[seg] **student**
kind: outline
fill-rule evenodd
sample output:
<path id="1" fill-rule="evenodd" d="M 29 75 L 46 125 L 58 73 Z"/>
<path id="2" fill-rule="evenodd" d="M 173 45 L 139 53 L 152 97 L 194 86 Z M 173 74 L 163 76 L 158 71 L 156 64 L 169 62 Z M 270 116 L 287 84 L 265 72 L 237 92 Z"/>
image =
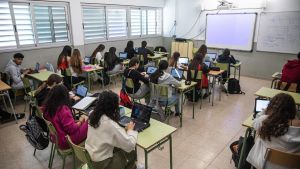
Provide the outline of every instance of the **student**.
<path id="1" fill-rule="evenodd" d="M 92 61 L 91 63 L 94 64 L 98 63 L 99 64 L 103 62 L 104 58 L 103 55 L 104 55 L 103 51 L 104 53 L 105 46 L 102 44 L 100 44 L 93 52 L 91 57 Z"/>
<path id="2" fill-rule="evenodd" d="M 119 57 L 116 56 L 115 51 L 116 53 L 116 49 L 115 47 L 111 47 L 109 50 L 109 52 L 106 52 L 104 56 L 105 68 L 108 74 L 114 74 L 119 72 L 122 71 L 123 67 L 122 62 L 119 58 Z"/>
<path id="3" fill-rule="evenodd" d="M 139 48 L 138 49 L 138 54 L 143 56 L 144 62 L 145 67 L 151 66 L 146 64 L 148 64 L 148 55 L 154 56 L 154 53 L 148 49 L 146 48 L 147 44 L 147 43 L 146 41 L 142 41 L 141 43 L 141 47 Z"/>
<path id="4" fill-rule="evenodd" d="M 281 93 L 273 97 L 270 102 L 267 108 L 263 111 L 257 114 L 256 118 L 253 122 L 253 128 L 257 131 L 258 135 L 254 145 L 248 154 L 247 161 L 255 167 L 259 169 L 262 168 L 265 161 L 265 157 L 266 149 L 269 148 L 291 153 L 300 153 L 300 129 L 299 120 L 296 116 L 296 107 L 294 99 L 288 94 Z M 280 166 L 267 162 L 265 169 L 289 169 L 286 167 Z"/>
<path id="5" fill-rule="evenodd" d="M 298 83 L 296 84 L 300 85 L 300 51 L 298 54 L 298 59 L 292 60 L 288 60 L 288 61 L 284 66 L 282 70 L 282 74 L 281 81 L 289 83 Z"/>
<path id="6" fill-rule="evenodd" d="M 125 129 L 119 126 L 118 122 L 120 118 L 119 109 L 119 96 L 111 91 L 103 91 L 99 96 L 99 100 L 94 110 L 89 117 L 89 122 L 87 138 L 85 143 L 85 147 L 90 155 L 93 162 L 94 168 L 101 169 L 135 169 L 136 165 L 135 163 L 137 159 L 136 154 L 135 148 L 137 140 L 137 131 L 133 131 L 135 124 L 132 122 L 130 122 Z"/>
<path id="7" fill-rule="evenodd" d="M 159 101 L 161 105 L 165 105 L 168 101 L 168 104 L 174 104 L 175 102 L 175 115 L 178 116 L 180 112 L 179 109 L 179 96 L 176 92 L 170 85 L 175 85 L 173 86 L 177 87 L 181 86 L 181 83 L 173 77 L 173 76 L 166 72 L 168 68 L 168 62 L 165 60 L 161 60 L 159 64 L 159 66 L 157 70 L 150 76 L 150 80 L 152 83 L 165 85 L 169 85 L 168 90 L 169 96 L 168 100 L 164 99 L 165 98 L 159 99 Z"/>
<path id="8" fill-rule="evenodd" d="M 128 41 L 127 44 L 126 49 L 125 47 L 124 52 L 128 53 L 127 54 L 127 59 L 130 59 L 134 57 L 137 53 L 134 48 L 134 44 L 133 41 Z"/>
<path id="9" fill-rule="evenodd" d="M 223 54 L 218 56 L 217 62 L 220 63 L 227 63 L 229 64 L 228 69 L 228 77 L 227 76 L 227 71 L 226 71 L 222 73 L 223 83 L 225 83 L 227 78 L 228 78 L 229 76 L 230 78 L 230 64 L 236 64 L 236 62 L 235 58 L 231 55 L 230 54 L 230 50 L 226 48 L 223 52 Z"/>
<path id="10" fill-rule="evenodd" d="M 15 89 L 22 89 L 24 86 L 21 78 L 22 78 L 31 71 L 29 70 L 31 69 L 21 69 L 21 65 L 24 58 L 24 55 L 20 53 L 16 53 L 15 55 L 14 53 L 13 59 L 11 59 L 8 63 L 5 68 L 5 72 L 7 73 L 9 77 L 12 81 L 11 87 Z"/>
<path id="11" fill-rule="evenodd" d="M 200 53 L 203 57 L 205 57 L 207 53 L 207 46 L 204 44 L 202 44 L 198 50 L 195 54 L 195 55 Z"/>
<path id="12" fill-rule="evenodd" d="M 73 53 L 70 59 L 70 68 L 72 76 L 72 83 L 75 84 L 76 84 L 85 80 L 85 78 L 80 76 L 80 74 L 84 73 L 83 72 L 82 67 L 83 64 L 80 52 L 78 49 L 74 49 L 73 52 Z"/>
<path id="13" fill-rule="evenodd" d="M 87 135 L 87 131 L 88 127 L 87 118 L 86 116 L 82 116 L 79 121 L 76 122 L 73 118 L 71 108 L 68 106 L 70 105 L 69 100 L 69 96 L 67 88 L 63 85 L 55 85 L 50 91 L 41 109 L 43 111 L 45 119 L 51 122 L 54 126 L 57 132 L 58 140 L 58 144 L 59 148 L 68 150 L 69 146 L 65 137 L 66 135 L 70 136 L 72 141 L 76 144 L 78 144 L 84 141 Z M 54 137 L 50 138 L 55 142 Z"/>
<path id="14" fill-rule="evenodd" d="M 201 87 L 208 90 L 208 81 L 207 74 L 209 71 L 209 69 L 206 64 L 203 63 L 204 55 L 203 56 L 200 52 L 196 53 L 196 54 L 191 62 L 188 67 L 187 78 L 187 80 L 191 81 L 195 81 L 195 77 L 192 77 L 191 74 L 191 70 L 203 71 L 202 72 L 202 80 L 198 82 L 196 89 L 199 92 L 194 92 L 197 94 L 201 95 L 200 91 L 199 90 Z M 208 96 L 207 91 L 203 96 L 203 98 L 206 98 Z"/>
<path id="15" fill-rule="evenodd" d="M 63 49 L 58 58 L 57 63 L 57 69 L 62 72 L 60 73 L 65 76 L 66 74 L 66 72 L 65 72 L 68 67 L 69 69 L 69 65 L 72 49 L 70 46 L 66 45 Z"/>
<path id="16" fill-rule="evenodd" d="M 129 68 L 127 69 L 125 69 L 124 74 L 125 78 L 130 78 L 133 80 L 134 86 L 134 92 L 133 89 L 126 86 L 126 90 L 128 94 L 132 97 L 137 99 L 141 98 L 145 98 L 146 105 L 147 104 L 149 104 L 150 100 L 149 100 L 150 98 L 149 97 L 145 97 L 148 94 L 149 94 L 150 89 L 148 85 L 149 85 L 149 78 L 147 77 L 148 75 L 144 72 L 140 72 L 137 70 L 139 67 L 139 60 L 137 57 L 133 57 L 129 62 Z M 144 83 L 142 85 L 140 82 L 140 81 Z"/>
<path id="17" fill-rule="evenodd" d="M 172 68 L 178 68 L 180 65 L 178 62 L 180 55 L 180 53 L 178 52 L 174 52 L 172 56 L 170 58 L 168 62 L 169 62 L 168 74 L 169 73 L 170 73 Z"/>

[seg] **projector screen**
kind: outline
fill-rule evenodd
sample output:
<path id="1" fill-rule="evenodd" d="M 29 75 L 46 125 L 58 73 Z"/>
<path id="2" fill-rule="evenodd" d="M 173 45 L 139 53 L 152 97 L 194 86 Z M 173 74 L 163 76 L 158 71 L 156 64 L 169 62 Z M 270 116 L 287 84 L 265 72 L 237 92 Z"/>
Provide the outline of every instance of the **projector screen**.
<path id="1" fill-rule="evenodd" d="M 207 14 L 206 27 L 206 34 L 205 43 L 208 47 L 215 48 L 227 48 L 237 50 L 250 51 L 252 50 L 253 38 L 254 34 L 256 17 L 257 13 L 233 13 L 227 14 Z"/>

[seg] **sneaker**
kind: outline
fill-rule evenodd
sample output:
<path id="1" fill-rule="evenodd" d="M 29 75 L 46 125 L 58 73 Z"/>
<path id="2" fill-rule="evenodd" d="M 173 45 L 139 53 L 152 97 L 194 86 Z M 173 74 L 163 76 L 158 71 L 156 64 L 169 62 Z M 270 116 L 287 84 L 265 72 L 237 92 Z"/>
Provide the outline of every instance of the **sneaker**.
<path id="1" fill-rule="evenodd" d="M 21 119 L 25 117 L 25 113 L 20 113 L 16 114 L 17 119 Z"/>
<path id="2" fill-rule="evenodd" d="M 137 169 L 145 169 L 145 166 L 142 164 L 137 164 Z"/>

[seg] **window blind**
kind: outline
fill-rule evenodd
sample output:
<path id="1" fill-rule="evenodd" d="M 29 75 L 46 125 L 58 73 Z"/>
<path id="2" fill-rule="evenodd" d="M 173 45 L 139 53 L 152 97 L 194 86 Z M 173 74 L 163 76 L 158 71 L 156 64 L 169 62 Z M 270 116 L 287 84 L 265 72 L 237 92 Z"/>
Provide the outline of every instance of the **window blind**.
<path id="1" fill-rule="evenodd" d="M 125 37 L 127 36 L 127 28 L 126 13 L 126 9 L 118 8 L 108 8 L 107 11 L 107 18 L 108 34 L 108 38 Z"/>
<path id="2" fill-rule="evenodd" d="M 156 34 L 156 22 L 155 17 L 156 19 L 156 13 L 155 15 L 156 11 L 154 10 L 147 10 L 147 33 L 148 35 L 152 35 Z"/>
<path id="3" fill-rule="evenodd" d="M 16 43 L 13 26 L 11 17 L 10 13 L 9 4 L 6 2 L 0 2 L 0 48 L 5 47 L 16 47 Z"/>
<path id="4" fill-rule="evenodd" d="M 69 41 L 68 32 L 68 27 L 65 8 L 64 6 L 56 6 L 51 8 L 52 10 L 53 24 L 53 28 L 54 32 L 55 42 L 64 42 Z"/>
<path id="5" fill-rule="evenodd" d="M 85 40 L 100 39 L 106 38 L 106 29 L 105 12 L 105 8 L 103 7 L 83 7 L 83 20 L 84 34 Z"/>
<path id="6" fill-rule="evenodd" d="M 133 36 L 141 35 L 141 10 L 137 9 L 131 9 L 130 12 L 130 22 L 131 20 L 130 24 L 131 23 L 130 27 L 131 31 L 130 35 Z"/>

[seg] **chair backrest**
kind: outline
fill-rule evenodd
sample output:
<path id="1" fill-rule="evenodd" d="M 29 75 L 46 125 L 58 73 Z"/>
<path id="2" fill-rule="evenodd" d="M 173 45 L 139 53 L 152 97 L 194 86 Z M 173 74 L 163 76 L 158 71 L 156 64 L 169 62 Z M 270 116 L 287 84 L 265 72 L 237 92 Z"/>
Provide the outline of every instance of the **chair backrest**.
<path id="1" fill-rule="evenodd" d="M 215 65 L 215 66 L 220 68 L 220 70 L 223 70 L 228 72 L 229 67 L 229 63 L 220 63 L 216 62 Z"/>
<path id="2" fill-rule="evenodd" d="M 55 72 L 53 65 L 51 63 L 47 62 L 45 65 L 45 67 L 47 70 L 48 71 Z"/>
<path id="3" fill-rule="evenodd" d="M 28 78 L 23 77 L 22 79 L 21 77 L 22 83 L 23 81 L 23 86 L 26 94 L 29 95 L 33 96 L 33 94 L 34 94 L 32 89 L 31 86 L 30 82 Z"/>
<path id="4" fill-rule="evenodd" d="M 132 79 L 130 78 L 126 78 L 125 83 L 126 87 L 133 89 L 134 89 L 134 84 Z"/>
<path id="5" fill-rule="evenodd" d="M 56 142 L 55 143 L 55 144 L 58 143 L 58 139 L 57 132 L 53 124 L 49 121 L 44 118 L 43 118 L 46 123 L 50 133 L 54 138 L 56 140 L 51 140 Z"/>
<path id="6" fill-rule="evenodd" d="M 284 167 L 293 168 L 299 168 L 300 166 L 300 154 L 295 154 L 284 152 L 277 150 L 268 148 L 265 155 L 265 163 L 263 168 L 265 168 L 266 162 L 268 161 L 274 164 L 276 164 Z"/>
<path id="7" fill-rule="evenodd" d="M 202 71 L 197 71 L 197 72 L 194 70 L 190 70 L 191 72 L 191 78 L 197 80 L 201 80 L 202 78 Z M 195 75 L 196 72 L 196 77 Z"/>
<path id="8" fill-rule="evenodd" d="M 43 114 L 43 113 L 35 101 L 36 112 L 36 116 L 42 119 L 44 119 Z"/>
<path id="9" fill-rule="evenodd" d="M 154 50 L 155 51 L 163 52 L 167 52 L 166 48 L 163 46 L 156 46 Z"/>
<path id="10" fill-rule="evenodd" d="M 70 136 L 67 135 L 66 137 L 69 144 L 76 156 L 80 161 L 87 164 L 88 165 L 88 169 L 93 169 L 92 161 L 90 156 L 88 152 L 85 148 L 80 146 L 73 143 L 70 137 Z"/>
<path id="11" fill-rule="evenodd" d="M 151 96 L 156 99 L 160 98 L 161 100 L 161 98 L 164 99 L 168 99 L 169 97 L 168 85 L 164 85 L 152 83 L 150 83 L 151 92 Z"/>
<path id="12" fill-rule="evenodd" d="M 66 76 L 72 76 L 71 70 L 72 69 L 68 68 L 64 71 L 66 71 Z"/>

